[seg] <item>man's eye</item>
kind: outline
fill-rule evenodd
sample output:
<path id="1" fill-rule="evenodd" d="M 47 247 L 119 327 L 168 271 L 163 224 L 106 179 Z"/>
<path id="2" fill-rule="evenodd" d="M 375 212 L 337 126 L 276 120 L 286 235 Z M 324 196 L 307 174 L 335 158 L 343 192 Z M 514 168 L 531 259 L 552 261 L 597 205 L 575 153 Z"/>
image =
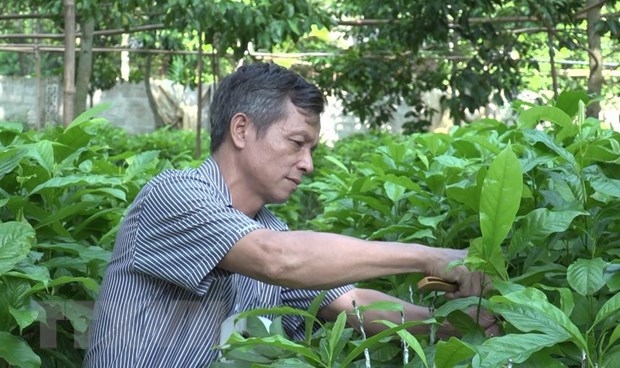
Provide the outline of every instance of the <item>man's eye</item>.
<path id="1" fill-rule="evenodd" d="M 303 147 L 304 143 L 303 141 L 296 140 L 292 140 L 297 146 L 302 147 Z"/>

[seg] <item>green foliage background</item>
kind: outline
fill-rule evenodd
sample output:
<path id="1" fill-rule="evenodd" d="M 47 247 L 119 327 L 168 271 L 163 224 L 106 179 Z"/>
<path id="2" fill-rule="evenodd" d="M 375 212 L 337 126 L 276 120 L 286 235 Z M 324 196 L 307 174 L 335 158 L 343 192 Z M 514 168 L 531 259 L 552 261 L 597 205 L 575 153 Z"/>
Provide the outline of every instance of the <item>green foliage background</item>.
<path id="1" fill-rule="evenodd" d="M 280 366 L 319 367 L 364 366 L 367 359 L 375 366 L 498 367 L 511 363 L 526 367 L 613 367 L 620 357 L 620 250 L 620 134 L 602 127 L 598 120 L 584 117 L 584 103 L 589 102 L 583 92 L 566 92 L 550 106 L 527 106 L 521 103 L 518 125 L 509 125 L 487 118 L 446 133 L 419 133 L 408 136 L 380 134 L 353 137 L 336 143 L 334 147 L 320 146 L 315 155 L 316 172 L 286 204 L 272 208 L 293 227 L 336 232 L 369 239 L 420 242 L 439 247 L 470 248 L 466 263 L 473 269 L 483 270 L 493 276 L 495 292 L 487 297 L 445 301 L 442 296 L 422 295 L 414 284 L 423 275 L 401 275 L 372 280 L 359 284 L 434 308 L 434 319 L 418 322 L 429 326 L 429 335 L 413 336 L 402 329 L 410 325 L 388 326 L 388 332 L 378 337 L 365 337 L 345 326 L 343 316 L 314 330 L 316 310 L 298 311 L 287 309 L 249 312 L 250 321 L 257 315 L 302 314 L 309 322 L 305 341 L 290 341 L 276 320 L 269 331 L 255 323 L 249 339 L 235 334 L 223 349 L 226 359 L 221 366 Z M 2 364 L 22 367 L 81 366 L 91 309 L 109 257 L 119 222 L 140 188 L 153 176 L 165 169 L 196 166 L 203 160 L 192 160 L 193 134 L 165 129 L 145 136 L 130 136 L 97 117 L 104 105 L 81 115 L 66 129 L 55 127 L 41 132 L 25 131 L 20 123 L 0 123 L 0 357 Z M 479 304 L 503 317 L 505 335 L 488 339 L 462 310 Z M 446 318 L 460 328 L 464 336 L 436 342 L 432 327 Z M 363 307 L 398 311 L 398 305 L 380 305 Z M 57 342 L 49 344 L 50 329 Z"/>
<path id="2" fill-rule="evenodd" d="M 435 89 L 443 91 L 442 110 L 448 110 L 456 124 L 467 120 L 467 114 L 492 101 L 499 104 L 515 95 L 525 87 L 536 91 L 553 89 L 550 59 L 553 54 L 560 89 L 587 88 L 588 79 L 563 76 L 565 70 L 590 72 L 589 55 L 598 50 L 589 44 L 586 15 L 594 3 L 586 0 L 505 1 L 493 0 L 454 0 L 437 2 L 390 0 L 294 0 L 232 0 L 209 2 L 198 0 L 111 0 L 106 2 L 106 11 L 102 13 L 100 1 L 79 0 L 75 4 L 79 23 L 93 19 L 97 30 L 128 30 L 130 49 L 149 49 L 155 53 L 130 53 L 130 81 L 139 82 L 148 74 L 155 78 L 166 78 L 193 88 L 198 82 L 198 59 L 196 53 L 201 45 L 205 57 L 201 80 L 207 83 L 216 82 L 233 70 L 239 62 L 275 58 L 279 64 L 292 65 L 327 92 L 339 99 L 346 113 L 354 114 L 366 126 L 379 127 L 389 122 L 399 105 L 404 103 L 412 107 L 406 128 L 414 132 L 429 124 L 438 111 L 431 111 L 423 102 L 423 93 Z M 18 34 L 46 33 L 59 35 L 63 33 L 63 2 L 59 0 L 3 1 L 5 14 L 38 14 L 41 18 L 0 20 L 1 33 Z M 94 36 L 94 47 L 118 49 L 111 53 L 94 52 L 93 72 L 90 78 L 90 94 L 96 89 L 109 89 L 119 80 L 120 48 L 126 47 L 119 33 Z M 601 49 L 607 69 L 617 61 L 618 41 L 620 33 L 619 7 L 616 1 L 594 2 L 595 9 L 601 9 L 601 18 L 593 22 L 594 34 L 601 37 Z M 28 54 L 0 51 L 0 75 L 36 76 L 35 58 Z M 61 53 L 42 52 L 42 76 L 62 76 L 64 64 Z M 601 90 L 589 90 L 600 97 L 617 95 L 616 78 L 608 77 Z M 62 38 L 42 38 L 40 46 L 62 46 Z M 277 58 L 282 53 L 307 53 L 295 62 L 289 57 Z M 6 39 L 7 45 L 33 43 L 32 39 Z M 135 29 L 146 25 L 156 26 L 150 30 Z"/>

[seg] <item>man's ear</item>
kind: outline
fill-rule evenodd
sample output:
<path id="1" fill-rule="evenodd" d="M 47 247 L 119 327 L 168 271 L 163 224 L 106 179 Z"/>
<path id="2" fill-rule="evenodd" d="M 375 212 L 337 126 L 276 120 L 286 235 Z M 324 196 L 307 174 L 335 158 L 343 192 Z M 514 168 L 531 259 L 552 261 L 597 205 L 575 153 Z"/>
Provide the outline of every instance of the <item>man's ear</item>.
<path id="1" fill-rule="evenodd" d="M 249 134 L 251 122 L 248 116 L 243 113 L 237 113 L 232 117 L 230 125 L 230 130 L 231 138 L 233 145 L 237 148 L 241 148 L 245 147 Z"/>

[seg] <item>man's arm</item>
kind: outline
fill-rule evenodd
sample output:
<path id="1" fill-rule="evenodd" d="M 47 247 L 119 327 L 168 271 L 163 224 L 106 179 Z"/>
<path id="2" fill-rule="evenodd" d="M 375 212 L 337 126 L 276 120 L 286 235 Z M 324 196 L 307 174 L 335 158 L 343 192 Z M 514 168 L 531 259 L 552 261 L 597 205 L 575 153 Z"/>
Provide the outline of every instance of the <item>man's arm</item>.
<path id="1" fill-rule="evenodd" d="M 293 288 L 318 289 L 326 289 L 363 280 L 389 275 L 416 272 L 442 277 L 459 284 L 459 289 L 454 296 L 480 294 L 481 280 L 479 273 L 470 273 L 463 265 L 448 270 L 448 263 L 466 257 L 466 251 L 460 250 L 437 248 L 416 244 L 389 242 L 369 241 L 337 234 L 302 231 L 281 232 L 262 229 L 250 232 L 235 244 L 219 263 L 221 268 L 270 283 Z"/>
<path id="2" fill-rule="evenodd" d="M 405 302 L 399 299 L 375 290 L 356 288 L 344 294 L 319 311 L 319 316 L 326 320 L 335 320 L 342 311 L 346 311 L 348 316 L 347 320 L 348 324 L 357 330 L 360 331 L 359 321 L 356 316 L 353 307 L 353 299 L 358 306 L 373 304 L 374 302 L 385 301 L 394 302 L 403 305 L 406 322 L 407 321 L 425 320 L 431 318 L 428 308 Z M 401 317 L 400 312 L 375 310 L 364 311 L 364 331 L 369 335 L 373 335 L 388 328 L 385 325 L 372 322 L 378 320 L 387 320 L 397 324 L 401 324 Z M 496 323 L 496 319 L 486 311 L 482 310 L 479 316 L 478 321 L 480 325 L 485 331 L 488 336 L 499 335 L 501 330 Z M 436 334 L 440 338 L 445 338 L 458 335 L 458 331 L 447 322 L 443 322 L 439 327 Z M 430 330 L 428 325 L 418 325 L 407 330 L 413 334 L 427 334 Z M 477 312 L 474 307 L 467 312 L 474 318 Z"/>

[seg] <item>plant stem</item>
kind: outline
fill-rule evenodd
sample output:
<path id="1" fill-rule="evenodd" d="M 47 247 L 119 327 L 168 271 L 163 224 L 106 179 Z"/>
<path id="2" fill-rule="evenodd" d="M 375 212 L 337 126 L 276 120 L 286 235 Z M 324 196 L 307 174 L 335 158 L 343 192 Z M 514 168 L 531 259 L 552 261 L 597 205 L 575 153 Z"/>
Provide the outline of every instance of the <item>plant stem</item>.
<path id="1" fill-rule="evenodd" d="M 360 325 L 360 331 L 362 335 L 364 342 L 367 338 L 363 324 L 364 320 L 363 316 L 360 312 L 359 308 L 358 308 L 355 300 L 353 300 L 352 303 L 355 313 Z M 366 368 L 371 368 L 371 365 L 369 352 L 368 348 L 365 348 L 364 351 L 365 360 L 366 364 Z"/>
<path id="2" fill-rule="evenodd" d="M 407 365 L 409 361 L 409 352 L 407 343 L 405 339 L 401 337 L 402 346 L 403 350 L 403 366 Z M 401 310 L 400 315 L 401 313 L 401 324 L 405 324 L 405 318 L 404 311 Z"/>

